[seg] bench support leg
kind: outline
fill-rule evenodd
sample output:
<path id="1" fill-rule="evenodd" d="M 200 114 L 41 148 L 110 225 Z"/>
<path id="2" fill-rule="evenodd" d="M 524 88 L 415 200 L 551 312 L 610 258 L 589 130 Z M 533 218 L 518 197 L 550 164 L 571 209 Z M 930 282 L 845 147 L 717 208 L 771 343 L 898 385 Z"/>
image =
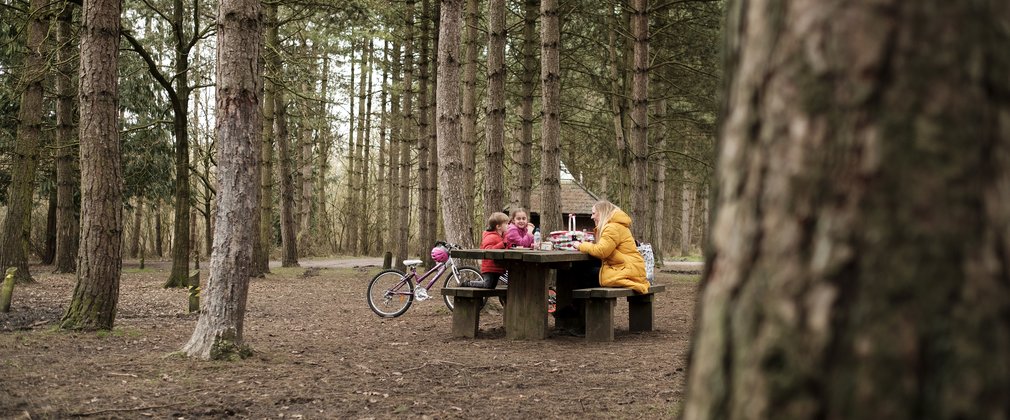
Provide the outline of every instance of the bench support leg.
<path id="1" fill-rule="evenodd" d="M 586 300 L 585 304 L 586 316 L 586 340 L 592 342 L 610 342 L 614 341 L 613 313 L 616 300 L 615 298 L 591 298 Z"/>
<path id="2" fill-rule="evenodd" d="M 476 338 L 479 326 L 480 298 L 472 298 L 456 296 L 454 299 L 454 306 L 452 318 L 452 335 L 456 337 Z"/>
<path id="3" fill-rule="evenodd" d="M 654 299 L 654 294 L 629 296 L 627 299 L 629 304 L 629 330 L 632 332 L 647 331 L 653 331 L 654 309 L 653 305 Z"/>

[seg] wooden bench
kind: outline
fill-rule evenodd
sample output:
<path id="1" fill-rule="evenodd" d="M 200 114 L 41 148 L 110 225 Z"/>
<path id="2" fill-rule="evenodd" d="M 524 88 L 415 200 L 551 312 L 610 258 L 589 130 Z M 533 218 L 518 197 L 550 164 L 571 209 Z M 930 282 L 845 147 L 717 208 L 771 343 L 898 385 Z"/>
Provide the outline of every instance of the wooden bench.
<path id="1" fill-rule="evenodd" d="M 506 295 L 508 289 L 494 289 L 463 287 L 448 287 L 440 289 L 443 295 L 453 297 L 452 331 L 453 337 L 462 337 L 475 338 L 479 328 L 479 313 L 486 298 L 495 297 L 502 297 Z"/>
<path id="2" fill-rule="evenodd" d="M 616 288 L 602 287 L 578 289 L 573 290 L 573 298 L 584 302 L 586 327 L 586 340 L 597 342 L 614 340 L 613 315 L 617 297 L 626 297 L 629 304 L 629 331 L 653 331 L 654 310 L 653 305 L 655 293 L 665 292 L 665 285 L 659 284 L 652 284 L 649 293 L 639 295 L 629 288 Z"/>

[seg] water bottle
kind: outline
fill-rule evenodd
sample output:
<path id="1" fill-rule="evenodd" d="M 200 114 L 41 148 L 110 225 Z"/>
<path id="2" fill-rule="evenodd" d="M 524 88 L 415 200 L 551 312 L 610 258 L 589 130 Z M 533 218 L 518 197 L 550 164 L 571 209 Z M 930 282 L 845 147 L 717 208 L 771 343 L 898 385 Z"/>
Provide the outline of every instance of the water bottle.
<path id="1" fill-rule="evenodd" d="M 538 228 L 534 230 L 533 234 L 534 248 L 539 250 L 540 246 L 541 238 L 541 234 Z"/>

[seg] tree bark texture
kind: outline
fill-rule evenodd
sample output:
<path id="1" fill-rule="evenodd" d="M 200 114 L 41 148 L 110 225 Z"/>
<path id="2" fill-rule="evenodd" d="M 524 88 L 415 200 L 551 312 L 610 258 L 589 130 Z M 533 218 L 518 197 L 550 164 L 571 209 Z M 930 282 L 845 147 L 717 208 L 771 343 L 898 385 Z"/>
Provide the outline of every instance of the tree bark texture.
<path id="1" fill-rule="evenodd" d="M 464 36 L 465 43 L 462 47 L 462 74 L 461 143 L 460 155 L 464 173 L 474 173 L 478 141 L 477 126 L 477 58 L 480 47 L 478 39 L 479 11 L 479 0 L 464 0 L 463 26 L 461 30 Z M 474 177 L 462 178 L 464 197 L 476 197 Z M 492 180 L 486 174 L 485 179 L 485 186 Z M 484 196 L 485 206 L 489 206 L 488 197 Z M 485 219 L 490 214 L 484 214 L 480 218 Z M 471 198 L 467 203 L 474 203 Z M 500 207 L 496 211 L 501 211 Z"/>
<path id="2" fill-rule="evenodd" d="M 33 282 L 28 265 L 28 246 L 31 221 L 32 199 L 42 134 L 43 96 L 43 83 L 48 67 L 45 61 L 45 41 L 47 26 L 44 10 L 47 2 L 39 0 L 32 0 L 29 4 L 29 19 L 26 32 L 26 42 L 28 51 L 25 57 L 20 85 L 22 89 L 18 114 L 18 123 L 12 159 L 10 165 L 10 183 L 7 196 L 6 213 L 2 227 L 2 242 L 4 246 L 0 248 L 0 272 L 10 267 L 16 267 L 15 282 Z"/>
<path id="3" fill-rule="evenodd" d="M 430 188 L 430 192 L 427 196 L 430 222 L 422 227 L 428 231 L 424 234 L 434 242 L 438 237 L 438 228 L 441 222 L 438 212 L 438 189 L 439 165 L 437 149 L 437 130 L 432 127 L 428 130 L 428 141 L 432 150 L 428 155 L 428 178 L 426 185 Z M 428 109 L 428 120 L 433 123 L 437 120 L 436 92 L 438 84 L 437 71 L 437 60 L 439 21 L 440 6 L 438 2 L 433 2 L 431 16 L 435 17 L 435 23 L 431 29 L 432 45 L 432 51 L 437 51 L 431 60 L 431 64 L 428 69 L 430 89 Z M 426 261 L 433 264 L 430 260 L 430 250 L 424 249 L 422 255 L 427 257 Z M 468 205 L 468 209 L 473 207 Z"/>
<path id="4" fill-rule="evenodd" d="M 631 27 L 634 40 L 633 54 L 634 56 L 632 90 L 632 121 L 633 183 L 632 230 L 635 238 L 647 239 L 646 233 L 651 222 L 647 217 L 649 204 L 648 166 L 649 84 L 649 39 L 650 35 L 649 24 L 648 0 L 632 0 L 632 18 Z"/>
<path id="5" fill-rule="evenodd" d="M 431 101 L 429 95 L 431 82 L 429 68 L 430 68 L 429 41 L 431 33 L 431 0 L 422 0 L 421 5 L 421 11 L 418 23 L 419 28 L 418 51 L 418 91 L 417 95 L 418 109 L 418 126 L 417 143 L 418 165 L 418 216 L 419 232 L 416 253 L 424 261 L 425 266 L 434 266 L 428 250 L 435 238 L 427 236 L 430 231 L 427 227 L 432 223 L 429 198 L 433 189 L 429 182 L 429 170 L 437 171 L 437 168 L 429 168 L 429 154 L 435 153 L 429 132 L 434 131 L 429 122 Z"/>
<path id="6" fill-rule="evenodd" d="M 252 237 L 255 226 L 248 223 L 258 206 L 259 181 L 256 170 L 257 148 L 256 143 L 261 141 L 258 130 L 261 121 L 259 116 L 260 68 L 257 64 L 262 43 L 261 4 L 258 0 L 221 0 L 218 12 L 217 98 L 218 176 L 219 193 L 213 251 L 207 285 L 202 294 L 201 313 L 195 331 L 183 350 L 187 355 L 204 359 L 230 358 L 244 353 L 243 326 L 252 257 Z"/>
<path id="7" fill-rule="evenodd" d="M 521 93 L 520 118 L 521 123 L 518 156 L 518 184 L 515 188 L 512 203 L 529 210 L 531 203 L 531 196 L 533 172 L 532 161 L 533 137 L 534 120 L 533 105 L 538 69 L 537 51 L 536 44 L 537 40 L 536 21 L 539 14 L 538 8 L 539 0 L 524 0 L 522 54 L 523 66 L 521 76 L 522 80 Z"/>
<path id="8" fill-rule="evenodd" d="M 300 103 L 305 121 L 301 130 L 300 141 L 301 156 L 299 168 L 301 181 L 299 214 L 298 221 L 298 249 L 303 256 L 311 255 L 315 241 L 316 231 L 313 224 L 314 190 L 316 184 L 313 175 L 313 168 L 317 162 L 314 158 L 313 151 L 316 147 L 315 142 L 316 136 L 314 132 L 316 128 L 314 109 L 314 101 L 303 99 Z M 315 95 L 315 81 L 310 82 L 304 78 L 301 82 L 303 94 L 307 99 Z M 315 47 L 309 49 L 311 53 L 309 68 L 312 74 L 318 74 L 318 68 L 315 58 L 316 54 Z"/>
<path id="9" fill-rule="evenodd" d="M 287 116 L 287 105 L 286 96 L 281 88 L 274 93 L 275 108 L 274 132 L 278 150 L 278 176 L 280 180 L 280 190 L 281 196 L 280 209 L 282 251 L 281 266 L 286 267 L 298 267 L 297 236 L 297 227 L 295 219 L 295 194 L 292 174 L 293 170 L 291 161 L 290 144 Z M 283 70 L 278 71 L 283 75 Z"/>
<path id="10" fill-rule="evenodd" d="M 122 193 L 123 183 L 118 122 L 118 64 L 121 0 L 94 0 L 84 3 L 81 28 L 79 100 L 81 112 L 80 130 L 81 194 L 81 233 L 76 275 L 77 282 L 72 299 L 61 321 L 61 328 L 91 330 L 113 328 L 117 308 L 122 259 L 122 234 L 123 228 Z"/>
<path id="11" fill-rule="evenodd" d="M 701 293 L 689 372 L 685 419 L 762 418 L 993 419 L 1010 417 L 1010 206 L 1010 53 L 1010 2 L 921 2 L 917 1 L 805 1 L 730 2 L 727 23 L 727 68 L 710 251 Z"/>
<path id="12" fill-rule="evenodd" d="M 175 154 L 175 215 L 172 269 L 166 287 L 185 287 L 189 276 L 190 243 L 188 239 L 191 235 L 189 219 L 192 201 L 190 186 L 190 167 L 188 122 L 190 90 L 188 83 L 189 57 L 190 47 L 182 32 L 185 15 L 183 0 L 173 0 L 173 25 L 176 29 L 175 44 L 175 74 L 171 77 L 175 82 L 174 95 L 170 95 L 173 104 L 174 118 L 173 130 L 176 141 Z"/>
<path id="13" fill-rule="evenodd" d="M 392 88 L 390 95 L 390 136 L 388 150 L 389 160 L 387 178 L 387 200 L 388 214 L 387 221 L 388 231 L 387 243 L 392 247 L 391 251 L 395 251 L 399 259 L 399 200 L 400 195 L 399 172 L 399 165 L 400 146 L 403 130 L 403 126 L 401 93 L 403 89 L 402 82 L 402 48 L 400 42 L 394 42 L 392 50 L 391 65 Z M 397 267 L 402 269 L 402 262 L 396 262 Z"/>
<path id="14" fill-rule="evenodd" d="M 76 106 L 73 76 L 77 69 L 72 58 L 77 54 L 73 40 L 72 19 L 73 14 L 71 6 L 67 3 L 59 15 L 57 38 L 59 46 L 57 52 L 58 61 L 56 81 L 56 141 L 57 201 L 57 229 L 56 252 L 54 260 L 54 272 L 59 273 L 75 272 L 79 231 L 78 222 L 79 210 L 74 198 L 80 186 L 77 177 L 74 158 L 78 153 L 75 138 L 75 116 Z"/>
<path id="15" fill-rule="evenodd" d="M 666 181 L 667 161 L 663 155 L 659 155 L 651 166 L 652 180 L 652 191 L 650 203 L 651 210 L 649 220 L 652 224 L 650 233 L 646 236 L 646 240 L 651 243 L 654 253 L 656 267 L 663 267 L 663 247 L 666 241 L 664 226 L 666 217 L 665 207 L 666 201 Z M 655 146 L 656 150 L 663 150 L 665 146 L 667 133 L 666 128 L 666 98 L 656 100 L 656 115 L 659 123 L 657 129 L 652 131 L 656 139 Z"/>
<path id="16" fill-rule="evenodd" d="M 388 92 L 391 88 L 389 81 L 391 48 L 388 42 L 384 40 L 382 59 L 380 66 L 382 73 L 379 104 L 379 130 L 377 166 L 376 180 L 377 192 L 375 213 L 376 219 L 376 225 L 381 232 L 384 228 L 388 231 L 388 183 L 389 179 L 386 174 L 388 170 L 388 155 L 390 148 L 387 146 L 390 115 L 387 111 L 388 107 Z M 380 253 L 385 252 L 386 240 L 386 234 L 375 234 L 376 244 L 376 250 Z"/>
<path id="17" fill-rule="evenodd" d="M 490 0 L 488 5 L 489 31 L 488 66 L 488 93 L 487 166 L 484 197 L 485 205 L 484 215 L 487 216 L 496 211 L 502 211 L 505 206 L 504 175 L 505 155 L 504 151 L 505 101 L 505 81 L 506 77 L 505 56 L 506 31 L 505 26 L 505 0 Z"/>
<path id="18" fill-rule="evenodd" d="M 259 243 L 262 248 L 262 252 L 254 262 L 258 267 L 260 273 L 270 273 L 269 264 L 270 254 L 275 242 L 273 232 L 273 197 L 274 179 L 273 172 L 275 103 L 274 98 L 277 87 L 273 80 L 277 79 L 280 67 L 279 44 L 279 27 L 277 19 L 277 3 L 271 2 L 265 2 L 262 9 L 265 29 L 265 46 L 263 50 L 264 70 L 267 76 L 263 81 L 264 91 L 262 101 L 262 143 L 260 149 L 260 166 Z"/>
<path id="19" fill-rule="evenodd" d="M 399 166 L 399 193 L 396 250 L 396 264 L 399 269 L 404 269 L 402 261 L 407 259 L 409 234 L 410 188 L 411 157 L 410 152 L 413 147 L 416 132 L 414 120 L 413 106 L 414 38 L 414 22 L 415 0 L 406 0 L 405 31 L 402 93 L 403 97 L 401 127 Z"/>
<path id="20" fill-rule="evenodd" d="M 373 95 L 372 91 L 373 87 L 374 43 L 370 40 L 368 46 L 368 65 L 366 69 L 368 76 L 368 82 L 366 88 L 367 95 L 365 104 L 366 112 L 364 145 L 362 188 L 360 200 L 362 202 L 361 209 L 364 216 L 360 228 L 360 249 L 362 255 L 371 255 L 371 245 L 373 241 L 370 228 L 373 226 L 371 201 L 374 197 L 373 191 L 370 187 L 370 173 L 372 169 L 371 144 Z"/>
<path id="21" fill-rule="evenodd" d="M 681 200 L 680 255 L 685 256 L 690 255 L 692 247 L 694 208 L 695 210 L 696 192 L 693 184 L 688 178 L 686 170 L 684 173 L 684 180 L 682 186 Z"/>
<path id="22" fill-rule="evenodd" d="M 472 202 L 472 197 L 464 195 L 462 180 L 466 177 L 473 177 L 472 173 L 465 173 L 460 149 L 461 135 L 461 120 L 459 91 L 461 63 L 460 50 L 460 37 L 463 20 L 463 0 L 443 0 L 441 5 L 438 56 L 438 81 L 436 90 L 439 168 L 439 189 L 441 193 L 441 206 L 447 240 L 467 248 L 474 246 L 473 230 L 466 202 Z"/>
<path id="23" fill-rule="evenodd" d="M 542 128 L 541 195 L 541 231 L 548 232 L 563 228 L 560 198 L 560 65 L 559 57 L 560 35 L 558 0 L 542 0 L 541 5 L 541 36 L 542 42 L 541 71 L 543 119 Z"/>

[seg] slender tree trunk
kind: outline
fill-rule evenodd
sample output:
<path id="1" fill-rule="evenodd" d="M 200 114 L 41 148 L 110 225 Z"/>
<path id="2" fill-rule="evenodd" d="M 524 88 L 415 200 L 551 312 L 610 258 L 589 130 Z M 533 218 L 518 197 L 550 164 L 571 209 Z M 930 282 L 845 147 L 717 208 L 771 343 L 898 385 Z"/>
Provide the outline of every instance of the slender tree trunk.
<path id="1" fill-rule="evenodd" d="M 94 0 L 85 3 L 82 14 L 80 54 L 80 102 L 81 110 L 80 137 L 82 190 L 81 195 L 81 240 L 77 266 L 77 282 L 72 299 L 60 323 L 61 328 L 91 330 L 113 328 L 117 308 L 122 259 L 122 231 L 123 225 L 121 156 L 118 123 L 118 62 L 121 0 Z"/>
<path id="2" fill-rule="evenodd" d="M 355 91 L 355 42 L 351 40 L 350 49 L 350 60 L 347 64 L 350 68 L 350 77 L 347 86 L 347 126 L 347 192 L 346 197 L 343 201 L 343 215 L 352 219 L 357 219 L 357 207 L 358 191 L 355 182 L 356 171 L 358 164 L 355 155 L 357 138 L 355 129 L 358 125 L 355 119 L 355 99 L 358 95 Z M 340 226 L 344 233 L 340 235 L 341 248 L 353 252 L 355 244 L 358 240 L 358 229 L 352 229 L 346 230 L 347 226 Z"/>
<path id="3" fill-rule="evenodd" d="M 504 61 L 505 57 L 506 30 L 505 25 L 505 0 L 489 0 L 489 11 L 488 86 L 489 94 L 487 144 L 487 171 L 484 194 L 485 206 L 484 212 L 486 216 L 496 211 L 502 211 L 505 206 L 504 173 L 505 155 L 504 151 L 505 101 L 505 79 L 507 75 Z"/>
<path id="4" fill-rule="evenodd" d="M 403 89 L 402 78 L 402 61 L 401 46 L 400 42 L 394 42 L 392 57 L 392 87 L 390 97 L 391 107 L 390 111 L 391 123 L 390 138 L 388 150 L 389 160 L 387 179 L 388 179 L 388 210 L 387 227 L 388 237 L 387 242 L 399 258 L 399 199 L 400 188 L 399 179 L 399 149 L 403 133 L 404 121 L 402 117 L 402 110 L 401 93 Z M 398 267 L 402 266 L 398 259 L 396 263 Z"/>
<path id="5" fill-rule="evenodd" d="M 522 48 L 523 54 L 522 88 L 520 112 L 521 126 L 520 143 L 518 151 L 518 174 L 519 184 L 512 200 L 514 204 L 529 209 L 532 203 L 530 197 L 532 186 L 533 164 L 532 166 L 533 127 L 534 119 L 533 110 L 534 94 L 537 77 L 537 70 L 536 43 L 537 39 L 536 24 L 539 0 L 525 0 L 524 7 L 523 44 Z"/>
<path id="6" fill-rule="evenodd" d="M 424 261 L 425 266 L 434 266 L 428 250 L 435 238 L 428 237 L 429 227 L 433 222 L 429 208 L 432 189 L 430 183 L 429 170 L 437 172 L 437 168 L 429 168 L 429 155 L 437 152 L 430 150 L 433 146 L 429 132 L 434 130 L 429 123 L 431 101 L 429 97 L 431 82 L 429 69 L 430 65 L 430 38 L 431 32 L 429 23 L 432 19 L 430 0 L 422 0 L 421 5 L 421 15 L 419 21 L 418 87 L 417 99 L 418 103 L 418 148 L 418 210 L 419 232 L 416 254 Z"/>
<path id="7" fill-rule="evenodd" d="M 302 103 L 303 117 L 302 131 L 300 136 L 301 156 L 299 169 L 301 178 L 299 222 L 298 235 L 299 250 L 304 257 L 312 254 L 312 247 L 314 243 L 313 214 L 312 210 L 314 206 L 313 193 L 315 186 L 315 179 L 313 175 L 313 167 L 316 161 L 313 157 L 314 137 L 313 132 L 316 128 L 315 117 L 312 112 L 314 108 L 314 101 L 304 99 Z M 314 80 L 311 87 L 308 81 L 302 80 L 302 87 L 303 95 L 307 98 L 315 95 Z M 312 64 L 309 66 L 312 73 L 317 73 L 317 69 L 315 47 L 310 48 Z"/>
<path id="8" fill-rule="evenodd" d="M 332 132 L 329 124 L 325 121 L 321 121 L 320 126 L 319 154 L 317 153 L 316 193 L 317 207 L 315 218 L 317 227 L 319 227 L 323 238 L 333 238 L 333 229 L 329 220 L 328 203 L 329 196 L 326 188 L 330 174 L 330 164 L 329 160 L 333 142 Z M 322 100 L 317 103 L 319 116 L 329 116 L 327 107 L 330 89 L 329 80 L 329 56 L 324 53 L 323 58 L 321 77 L 321 94 Z"/>
<path id="9" fill-rule="evenodd" d="M 259 233 L 262 252 L 254 262 L 258 267 L 257 273 L 269 273 L 269 263 L 270 255 L 275 243 L 273 225 L 274 173 L 273 162 L 275 137 L 274 128 L 276 110 L 275 93 L 278 88 L 274 80 L 278 80 L 280 75 L 281 63 L 280 57 L 277 53 L 280 47 L 279 36 L 279 25 L 277 19 L 277 2 L 264 2 L 263 9 L 264 28 L 266 28 L 265 47 L 263 52 L 264 68 L 267 76 L 263 81 L 264 92 L 262 102 L 262 143 L 260 149 L 260 176 Z"/>
<path id="10" fill-rule="evenodd" d="M 158 200 L 157 212 L 155 214 L 155 249 L 156 255 L 160 258 L 164 257 L 163 241 L 162 222 L 162 215 L 161 202 L 162 201 Z"/>
<path id="11" fill-rule="evenodd" d="M 560 200 L 560 66 L 559 58 L 560 34 L 559 12 L 557 0 L 542 0 L 541 5 L 541 13 L 542 65 L 541 72 L 543 117 L 542 130 L 541 193 L 541 231 L 546 232 L 561 229 L 563 225 Z"/>
<path id="12" fill-rule="evenodd" d="M 175 216 L 172 270 L 164 287 L 185 287 L 189 274 L 189 263 L 190 251 L 188 238 L 190 237 L 189 224 L 191 200 L 189 162 L 188 124 L 190 89 L 188 84 L 189 56 L 189 46 L 184 44 L 185 40 L 181 32 L 185 15 L 183 0 L 173 0 L 173 21 L 177 28 L 175 51 L 175 73 L 171 79 L 175 80 L 173 105 L 174 115 L 174 133 L 176 141 L 175 158 L 176 181 L 175 186 Z"/>
<path id="13" fill-rule="evenodd" d="M 79 229 L 77 221 L 79 212 L 74 197 L 79 189 L 80 184 L 77 180 L 74 157 L 77 153 L 74 127 L 76 104 L 74 98 L 73 73 L 77 70 L 72 59 L 76 54 L 72 28 L 73 10 L 71 4 L 65 4 L 59 16 L 57 33 L 59 46 L 57 51 L 58 71 L 56 82 L 57 97 L 56 108 L 56 137 L 57 197 L 57 227 L 56 254 L 54 260 L 54 272 L 59 273 L 75 272 Z"/>
<path id="14" fill-rule="evenodd" d="M 356 131 L 353 158 L 352 184 L 351 199 L 352 204 L 348 213 L 353 221 L 349 226 L 349 242 L 348 250 L 356 255 L 361 255 L 360 240 L 360 225 L 366 223 L 366 216 L 361 207 L 361 201 L 363 185 L 363 174 L 365 170 L 363 162 L 363 154 L 365 131 L 365 101 L 368 72 L 367 67 L 367 59 L 368 49 L 366 44 L 362 41 L 360 52 L 358 88 L 357 92 L 358 102 Z"/>
<path id="15" fill-rule="evenodd" d="M 41 0 L 30 0 L 29 20 L 26 32 L 26 44 L 29 50 L 25 58 L 23 73 L 20 84 L 24 89 L 21 94 L 15 145 L 10 167 L 10 184 L 6 205 L 7 209 L 2 228 L 2 237 L 4 246 L 0 248 L 0 271 L 10 267 L 16 267 L 15 282 L 33 282 L 28 265 L 28 250 L 32 202 L 42 131 L 43 99 L 43 82 L 48 68 L 45 62 L 45 40 L 47 24 L 43 10 L 47 3 Z"/>
<path id="16" fill-rule="evenodd" d="M 282 256 L 281 266 L 286 267 L 295 267 L 299 265 L 298 259 L 295 216 L 294 207 L 294 188 L 292 175 L 293 171 L 290 152 L 290 142 L 287 119 L 287 103 L 283 90 L 278 89 L 275 93 L 275 114 L 274 127 L 275 137 L 278 147 L 278 157 L 279 163 L 278 176 L 281 181 L 281 201 L 280 205 L 281 221 Z"/>
<path id="17" fill-rule="evenodd" d="M 649 189 L 648 180 L 648 141 L 649 107 L 648 93 L 649 77 L 649 22 L 648 0 L 632 0 L 632 34 L 634 38 L 634 68 L 632 88 L 632 143 L 634 180 L 633 184 L 632 229 L 635 238 L 647 239 L 647 228 L 652 222 L 648 217 Z"/>
<path id="18" fill-rule="evenodd" d="M 664 266 L 663 257 L 663 248 L 666 241 L 664 227 L 666 216 L 665 208 L 667 199 L 666 192 L 666 159 L 660 154 L 657 163 L 652 164 L 652 192 L 650 204 L 652 211 L 650 218 L 652 225 L 648 238 L 653 248 L 656 266 L 660 267 Z M 656 150 L 663 150 L 666 143 L 666 99 L 659 99 L 656 103 L 656 115 L 659 123 L 657 129 L 652 131 L 656 140 Z"/>
<path id="19" fill-rule="evenodd" d="M 428 178 L 426 184 L 430 190 L 427 196 L 428 220 L 430 222 L 420 227 L 426 230 L 425 236 L 429 239 L 429 246 L 438 238 L 438 227 L 441 223 L 438 211 L 439 206 L 438 199 L 438 176 L 437 130 L 429 124 L 428 141 L 430 152 L 428 156 Z M 438 84 L 437 69 L 437 58 L 440 5 L 437 1 L 432 4 L 433 9 L 430 14 L 434 19 L 435 23 L 430 32 L 432 40 L 431 47 L 436 53 L 429 63 L 433 64 L 428 67 L 429 92 L 427 111 L 429 120 L 433 125 L 437 120 L 437 114 L 436 93 Z M 433 265 L 435 263 L 430 258 L 430 249 L 422 249 L 422 256 L 426 256 L 426 262 Z"/>
<path id="20" fill-rule="evenodd" d="M 620 22 L 619 15 L 612 12 L 609 17 L 611 22 L 608 40 L 608 65 L 610 84 L 610 97 L 611 112 L 619 170 L 612 174 L 617 177 L 619 192 L 616 202 L 622 204 L 623 198 L 630 188 L 627 184 L 627 175 L 630 171 L 628 155 L 628 143 L 625 133 L 624 114 L 625 116 L 624 101 L 625 93 L 621 84 L 621 61 L 619 57 L 617 44 L 618 40 L 618 31 L 622 29 Z"/>
<path id="21" fill-rule="evenodd" d="M 475 169 L 477 138 L 476 122 L 477 118 L 477 85 L 477 57 L 480 42 L 478 36 L 478 20 L 479 0 L 465 0 L 464 22 L 465 42 L 463 49 L 462 107 L 461 142 L 462 172 L 467 173 L 476 173 Z M 464 196 L 467 197 L 466 203 L 474 203 L 472 197 L 476 196 L 474 188 L 474 176 L 463 179 Z M 491 179 L 488 175 L 485 179 L 485 190 Z M 489 206 L 487 197 L 485 197 L 485 206 Z M 497 211 L 501 211 L 501 206 L 498 206 Z M 486 213 L 482 219 L 486 219 Z"/>
<path id="22" fill-rule="evenodd" d="M 42 265 L 52 265 L 55 257 L 56 239 L 56 224 L 57 202 L 57 192 L 55 188 L 50 188 L 47 206 L 47 211 L 44 246 L 41 258 Z M 51 178 L 55 181 L 55 171 L 51 171 Z"/>
<path id="23" fill-rule="evenodd" d="M 465 247 L 472 247 L 474 234 L 470 220 L 470 214 L 462 203 L 473 200 L 464 195 L 462 179 L 473 176 L 473 173 L 465 173 L 459 146 L 461 142 L 461 123 L 459 90 L 460 82 L 460 34 L 462 27 L 463 0 L 443 0 L 440 13 L 440 22 L 438 56 L 438 85 L 436 91 L 440 190 L 442 194 L 441 205 L 447 240 Z"/>
<path id="24" fill-rule="evenodd" d="M 138 258 L 140 242 L 141 223 L 143 216 L 143 201 L 140 197 L 136 197 L 136 205 L 133 212 L 133 234 L 131 238 L 129 254 L 131 258 Z"/>
<path id="25" fill-rule="evenodd" d="M 369 193 L 369 173 L 371 169 L 371 145 L 372 95 L 373 84 L 372 79 L 372 68 L 374 57 L 374 46 L 371 39 L 366 49 L 367 55 L 366 64 L 363 71 L 367 76 L 365 111 L 363 157 L 362 167 L 361 191 L 359 199 L 361 212 L 363 216 L 360 223 L 359 249 L 361 255 L 370 255 L 370 244 L 372 240 L 370 233 L 371 219 L 370 202 L 372 197 Z"/>
<path id="26" fill-rule="evenodd" d="M 383 40 L 383 58 L 380 63 L 382 71 L 382 78 L 379 103 L 380 109 L 379 114 L 379 135 L 378 168 L 376 176 L 376 186 L 377 196 L 375 213 L 378 232 L 384 232 L 389 230 L 388 217 L 388 209 L 389 191 L 387 185 L 389 178 L 385 175 L 388 168 L 388 155 L 390 149 L 387 145 L 389 122 L 387 95 L 389 89 L 390 55 L 391 51 L 388 41 Z M 384 233 L 375 234 L 376 246 L 376 251 L 381 252 L 385 251 L 386 237 Z"/>
<path id="27" fill-rule="evenodd" d="M 399 185 L 400 189 L 398 233 L 396 255 L 396 261 L 397 267 L 403 269 L 402 261 L 407 258 L 409 237 L 408 232 L 409 226 L 410 192 L 409 178 L 411 169 L 410 156 L 410 151 L 413 146 L 416 131 L 414 126 L 413 97 L 414 45 L 413 45 L 415 0 L 407 0 L 405 14 L 406 32 L 404 54 L 403 81 L 402 136 L 400 140 L 400 150 Z"/>
<path id="28" fill-rule="evenodd" d="M 684 419 L 764 418 L 943 419 L 1004 419 L 1010 411 L 1010 256 L 1010 191 L 1005 187 L 1010 179 L 1010 57 L 1010 4 L 1003 2 L 880 2 L 848 1 L 838 14 L 788 1 L 776 8 L 757 2 L 729 1 L 726 87 L 717 170 L 716 205 L 707 273 L 701 284 Z"/>
<path id="29" fill-rule="evenodd" d="M 681 212 L 681 228 L 680 255 L 685 256 L 690 255 L 692 247 L 692 240 L 693 238 L 692 231 L 695 202 L 696 195 L 693 184 L 687 179 L 687 174 L 685 170 L 681 197 L 682 201 Z"/>
<path id="30" fill-rule="evenodd" d="M 252 256 L 252 231 L 257 228 L 248 222 L 257 209 L 259 187 L 256 167 L 259 118 L 259 95 L 261 83 L 257 65 L 262 39 L 260 2 L 256 0 L 221 0 L 218 11 L 217 134 L 219 141 L 219 210 L 216 214 L 216 230 L 207 286 L 202 294 L 201 315 L 191 338 L 182 350 L 189 356 L 205 359 L 228 359 L 246 356 L 249 352 L 243 341 L 243 326 Z"/>

